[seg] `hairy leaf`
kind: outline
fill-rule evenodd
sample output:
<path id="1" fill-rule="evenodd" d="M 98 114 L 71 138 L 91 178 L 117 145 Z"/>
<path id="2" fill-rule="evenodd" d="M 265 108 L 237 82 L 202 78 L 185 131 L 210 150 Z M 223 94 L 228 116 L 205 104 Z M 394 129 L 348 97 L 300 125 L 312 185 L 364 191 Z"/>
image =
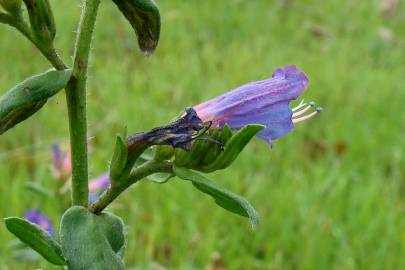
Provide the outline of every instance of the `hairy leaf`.
<path id="1" fill-rule="evenodd" d="M 52 263 L 58 265 L 65 265 L 66 262 L 62 255 L 62 251 L 60 245 L 45 231 L 37 225 L 29 222 L 27 220 L 16 217 L 10 217 L 5 219 L 6 226 L 8 230 L 16 236 L 23 242 L 39 253 L 41 255 L 47 260 Z"/>
<path id="2" fill-rule="evenodd" d="M 258 216 L 256 211 L 246 199 L 227 190 L 218 186 L 217 184 L 210 180 L 206 178 L 202 175 L 194 171 L 188 169 L 174 166 L 173 170 L 176 175 L 177 176 L 182 179 L 191 181 L 194 186 L 201 191 L 213 197 L 216 203 L 223 208 L 229 211 L 242 216 L 249 218 L 252 226 L 254 229 L 258 223 Z"/>
<path id="3" fill-rule="evenodd" d="M 47 99 L 54 95 L 66 86 L 71 76 L 72 72 L 70 69 L 61 71 L 51 70 L 46 72 L 29 78 L 8 91 L 0 97 L 0 134 L 1 134 L 28 118 L 42 107 L 46 103 Z"/>
<path id="4" fill-rule="evenodd" d="M 111 214 L 103 213 L 96 215 L 90 212 L 86 208 L 79 206 L 73 206 L 66 211 L 62 218 L 60 232 L 62 249 L 67 261 L 68 266 L 70 270 L 125 270 L 124 265 L 121 258 L 125 245 L 124 227 L 121 219 Z"/>

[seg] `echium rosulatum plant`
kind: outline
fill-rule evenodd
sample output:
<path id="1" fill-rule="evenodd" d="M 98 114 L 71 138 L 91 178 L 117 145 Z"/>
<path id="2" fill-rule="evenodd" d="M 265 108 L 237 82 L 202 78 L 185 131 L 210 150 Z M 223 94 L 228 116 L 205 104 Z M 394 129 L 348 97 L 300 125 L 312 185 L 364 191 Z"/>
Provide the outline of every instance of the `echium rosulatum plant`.
<path id="1" fill-rule="evenodd" d="M 213 99 L 188 108 L 174 121 L 162 126 L 128 136 L 124 134 L 117 135 L 108 171 L 89 185 L 88 178 L 87 128 L 86 111 L 86 79 L 91 42 L 100 0 L 85 0 L 78 28 L 71 67 L 61 59 L 53 45 L 57 33 L 51 5 L 47 0 L 0 0 L 0 22 L 14 28 L 27 38 L 51 64 L 54 68 L 26 79 L 4 93 L 0 99 L 0 133 L 4 133 L 19 123 L 27 119 L 45 105 L 47 100 L 64 88 L 67 102 L 71 152 L 64 154 L 54 147 L 54 161 L 55 177 L 66 179 L 71 178 L 72 207 L 66 210 L 61 219 L 59 229 L 50 229 L 49 220 L 36 210 L 31 210 L 25 218 L 11 217 L 5 219 L 7 229 L 49 262 L 72 270 L 93 269 L 103 269 L 108 270 L 125 269 L 123 260 L 126 243 L 123 220 L 104 210 L 130 186 L 144 179 L 160 183 L 169 183 L 175 179 L 187 180 L 198 190 L 212 197 L 219 206 L 238 215 L 249 218 L 254 228 L 258 222 L 257 213 L 247 200 L 223 188 L 206 177 L 208 173 L 228 168 L 255 135 L 269 144 L 293 130 L 296 124 L 311 118 L 322 110 L 309 103 L 301 102 L 296 108 L 290 109 L 290 102 L 298 98 L 307 87 L 308 81 L 306 75 L 295 66 L 288 66 L 276 69 L 270 78 L 246 84 Z M 157 46 L 160 32 L 160 16 L 156 3 L 151 0 L 112 0 L 134 29 L 140 49 L 146 54 L 152 53 Z M 89 196 L 89 191 L 104 191 Z"/>

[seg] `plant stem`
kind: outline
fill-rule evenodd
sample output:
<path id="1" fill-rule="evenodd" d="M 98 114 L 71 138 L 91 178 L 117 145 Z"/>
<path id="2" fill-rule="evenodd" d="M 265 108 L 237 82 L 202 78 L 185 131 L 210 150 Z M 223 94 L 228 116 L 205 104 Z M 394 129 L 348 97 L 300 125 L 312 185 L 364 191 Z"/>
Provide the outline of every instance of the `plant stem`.
<path id="1" fill-rule="evenodd" d="M 132 171 L 129 177 L 125 181 L 116 183 L 112 182 L 111 187 L 105 191 L 95 203 L 90 206 L 89 210 L 94 213 L 100 213 L 104 209 L 120 195 L 124 191 L 129 187 L 140 180 L 152 174 L 157 173 L 165 172 L 166 173 L 172 173 L 172 162 L 162 162 L 150 161 L 141 165 Z"/>
<path id="2" fill-rule="evenodd" d="M 88 203 L 88 168 L 87 135 L 86 90 L 88 63 L 90 48 L 100 0 L 85 0 L 78 29 L 75 48 L 73 73 L 72 78 L 66 88 L 66 97 L 68 109 L 69 120 L 70 140 L 72 159 L 72 196 L 73 204 L 87 207 Z"/>
<path id="3" fill-rule="evenodd" d="M 43 44 L 36 39 L 30 28 L 24 20 L 22 16 L 18 17 L 14 17 L 8 14 L 0 13 L 0 23 L 4 23 L 16 28 L 20 32 L 29 40 L 35 45 L 35 46 L 47 59 L 57 70 L 62 70 L 67 68 L 67 66 L 64 62 L 60 57 L 53 46 L 53 44 L 47 46 L 47 45 Z"/>

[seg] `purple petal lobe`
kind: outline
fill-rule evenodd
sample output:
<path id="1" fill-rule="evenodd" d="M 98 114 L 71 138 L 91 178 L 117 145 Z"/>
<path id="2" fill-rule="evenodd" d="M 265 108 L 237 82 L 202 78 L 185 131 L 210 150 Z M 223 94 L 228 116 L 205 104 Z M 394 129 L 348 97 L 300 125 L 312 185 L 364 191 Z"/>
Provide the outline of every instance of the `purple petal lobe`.
<path id="1" fill-rule="evenodd" d="M 28 210 L 25 216 L 25 220 L 26 219 L 32 223 L 39 225 L 42 229 L 46 231 L 52 236 L 54 236 L 54 227 L 52 223 L 48 217 L 42 214 L 40 210 L 36 209 L 31 209 L 29 210 Z"/>

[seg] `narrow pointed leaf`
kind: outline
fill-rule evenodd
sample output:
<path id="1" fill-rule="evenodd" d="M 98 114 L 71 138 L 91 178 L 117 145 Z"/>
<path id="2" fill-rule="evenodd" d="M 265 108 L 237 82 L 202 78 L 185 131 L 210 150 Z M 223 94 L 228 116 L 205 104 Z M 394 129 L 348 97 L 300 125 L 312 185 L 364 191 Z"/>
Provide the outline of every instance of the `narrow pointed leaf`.
<path id="1" fill-rule="evenodd" d="M 71 70 L 56 71 L 57 70 L 51 70 L 46 72 L 29 78 L 8 91 L 0 97 L 0 135 L 32 115 L 42 107 L 46 103 L 47 99 L 54 95 L 66 86 L 71 76 L 72 72 Z"/>
<path id="2" fill-rule="evenodd" d="M 66 262 L 62 255 L 62 251 L 60 245 L 45 231 L 35 224 L 31 223 L 27 220 L 16 217 L 8 217 L 10 218 L 5 218 L 6 228 L 23 242 L 36 251 L 43 257 L 48 261 L 56 265 L 65 265 Z"/>
<path id="3" fill-rule="evenodd" d="M 136 33 L 138 39 L 138 43 L 141 50 L 145 53 L 150 53 L 154 51 L 158 43 L 159 38 L 160 34 L 160 15 L 159 10 L 156 4 L 153 0 L 113 0 L 123 14 L 130 23 Z"/>
<path id="4" fill-rule="evenodd" d="M 110 168 L 110 177 L 111 181 L 115 181 L 119 179 L 126 165 L 128 156 L 128 150 L 124 140 L 120 135 L 117 135 L 116 140 L 116 142 L 113 156 L 111 161 Z"/>
<path id="5" fill-rule="evenodd" d="M 202 175 L 194 171 L 188 169 L 175 166 L 173 171 L 180 179 L 191 181 L 194 186 L 201 191 L 213 197 L 216 203 L 223 208 L 229 211 L 242 216 L 249 218 L 253 229 L 256 227 L 259 221 L 257 212 L 253 207 L 246 199 L 227 190 L 218 186 L 216 183 L 206 178 Z"/>
<path id="6" fill-rule="evenodd" d="M 257 133 L 265 127 L 261 125 L 247 125 L 236 133 L 226 142 L 225 146 L 225 150 L 217 157 L 215 161 L 208 165 L 198 170 L 205 172 L 212 172 L 212 171 L 224 169 L 231 165 L 245 147 L 255 135 Z"/>
<path id="7" fill-rule="evenodd" d="M 62 249 L 67 261 L 68 266 L 70 270 L 125 270 L 124 265 L 121 258 L 125 244 L 122 220 L 113 215 L 104 213 L 97 215 L 93 214 L 83 207 L 77 206 L 73 206 L 66 211 L 62 218 L 60 232 Z"/>
<path id="8" fill-rule="evenodd" d="M 222 127 L 221 138 L 221 142 L 225 144 L 226 144 L 229 139 L 233 136 L 233 134 L 232 130 L 228 124 L 225 124 L 223 128 Z"/>

